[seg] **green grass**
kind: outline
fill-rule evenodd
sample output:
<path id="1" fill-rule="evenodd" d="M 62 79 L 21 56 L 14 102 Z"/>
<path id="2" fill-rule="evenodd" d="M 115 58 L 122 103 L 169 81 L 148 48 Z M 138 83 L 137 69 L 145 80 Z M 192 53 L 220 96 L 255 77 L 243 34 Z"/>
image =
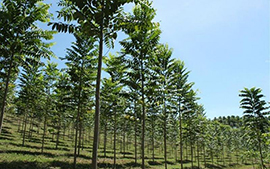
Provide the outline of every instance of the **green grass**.
<path id="1" fill-rule="evenodd" d="M 42 130 L 39 135 L 34 132 L 32 138 L 27 138 L 24 146 L 22 146 L 22 138 L 21 133 L 17 132 L 18 126 L 18 119 L 10 116 L 7 116 L 4 121 L 3 132 L 0 136 L 0 169 L 68 169 L 72 168 L 73 158 L 73 147 L 72 140 L 65 139 L 64 141 L 61 137 L 59 148 L 57 151 L 55 148 L 55 142 L 53 142 L 51 136 L 47 135 L 45 144 L 45 148 L 43 153 L 41 153 L 41 138 Z M 141 159 L 137 159 L 139 164 L 134 164 L 134 158 L 133 149 L 128 150 L 125 158 L 119 153 L 119 149 L 118 147 L 117 160 L 117 168 L 122 169 L 130 169 L 128 168 L 136 169 L 140 168 Z M 82 150 L 80 155 L 77 159 L 77 169 L 90 169 L 92 151 L 91 153 L 91 142 L 86 144 L 84 150 Z M 102 145 L 100 146 L 99 153 L 100 156 L 99 161 L 99 168 L 113 168 L 113 154 L 111 149 L 110 141 L 108 141 L 108 151 L 105 158 L 101 156 L 103 156 Z M 155 162 L 152 162 L 151 159 L 146 159 L 147 169 L 164 169 L 164 161 L 161 154 L 157 154 L 156 157 Z M 219 165 L 215 163 L 215 165 L 208 164 L 206 168 L 219 169 L 252 169 L 252 165 L 245 165 L 223 166 Z M 175 161 L 171 155 L 168 160 L 168 169 L 180 169 L 180 163 Z M 191 162 L 184 163 L 184 168 L 191 168 Z M 145 155 L 151 157 L 149 153 Z M 194 166 L 198 163 L 194 162 Z M 202 164 L 201 168 L 205 167 Z"/>

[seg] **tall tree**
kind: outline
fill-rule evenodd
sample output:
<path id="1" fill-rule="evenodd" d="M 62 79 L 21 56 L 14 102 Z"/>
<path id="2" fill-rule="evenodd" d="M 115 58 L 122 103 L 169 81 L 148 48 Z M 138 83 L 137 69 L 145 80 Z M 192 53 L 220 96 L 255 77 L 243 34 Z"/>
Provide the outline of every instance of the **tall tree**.
<path id="1" fill-rule="evenodd" d="M 48 22 L 51 16 L 48 11 L 50 5 L 46 4 L 39 0 L 5 0 L 2 5 L 0 9 L 0 21 L 1 25 L 0 38 L 1 43 L 0 46 L 1 58 L 7 64 L 6 73 L 5 88 L 2 102 L 1 106 L 0 123 L 0 135 L 1 133 L 2 127 L 7 96 L 10 80 L 12 70 L 16 69 L 19 66 L 26 62 L 28 56 L 40 58 L 41 57 L 49 58 L 53 54 L 48 48 L 53 44 L 43 42 L 43 39 L 47 40 L 51 40 L 53 37 L 53 33 L 54 32 L 40 29 L 37 25 L 37 21 L 44 22 Z"/>
<path id="2" fill-rule="evenodd" d="M 267 105 L 266 101 L 261 99 L 264 97 L 264 96 L 261 89 L 253 87 L 254 88 L 248 89 L 249 88 L 244 88 L 244 90 L 241 90 L 239 96 L 242 97 L 242 98 L 240 102 L 240 107 L 244 109 L 244 120 L 245 126 L 249 128 L 253 132 L 249 133 L 256 139 L 260 155 L 261 166 L 262 168 L 266 168 L 266 166 L 264 165 L 262 148 L 263 144 L 263 133 L 266 133 L 269 129 L 269 124 L 268 117 L 270 113 L 269 111 L 267 111 L 269 107 Z"/>
<path id="3" fill-rule="evenodd" d="M 165 169 L 167 169 L 167 129 L 168 117 L 169 111 L 167 110 L 169 106 L 167 105 L 168 103 L 171 99 L 170 95 L 172 92 L 174 85 L 169 82 L 173 82 L 172 79 L 172 74 L 174 66 L 174 59 L 171 58 L 172 54 L 172 49 L 169 48 L 168 45 L 157 45 L 157 46 L 153 55 L 154 55 L 151 61 L 153 65 L 152 69 L 156 77 L 156 86 L 159 86 L 155 89 L 158 90 L 160 101 L 162 104 L 161 118 L 163 122 L 163 127 L 162 125 L 163 130 L 164 146 L 164 151 Z"/>
<path id="4" fill-rule="evenodd" d="M 115 56 L 110 54 L 105 60 L 106 67 L 105 70 L 110 75 L 110 79 L 105 79 L 104 82 L 104 87 L 106 87 L 110 89 L 110 93 L 107 97 L 109 96 L 111 98 L 112 106 L 112 110 L 114 118 L 113 126 L 114 126 L 114 151 L 114 168 L 116 168 L 116 143 L 117 117 L 117 112 L 119 108 L 117 107 L 119 107 L 118 103 L 120 99 L 120 93 L 123 87 L 123 85 L 121 82 L 123 78 L 124 72 L 126 68 L 126 66 L 123 62 L 123 57 Z"/>
<path id="5" fill-rule="evenodd" d="M 41 97 L 44 96 L 44 88 L 43 77 L 42 73 L 40 69 L 42 65 L 43 64 L 38 61 L 33 59 L 34 60 L 28 61 L 28 62 L 32 63 L 27 66 L 24 66 L 23 72 L 20 77 L 20 85 L 19 98 L 23 100 L 22 102 L 25 102 L 24 106 L 24 123 L 23 136 L 22 145 L 24 146 L 25 142 L 26 132 L 26 128 L 29 117 L 33 119 L 39 115 L 42 105 L 43 102 Z M 31 132 L 31 127 L 29 127 L 29 135 Z"/>
<path id="6" fill-rule="evenodd" d="M 191 89 L 194 84 L 193 82 L 188 82 L 189 72 L 190 74 L 190 72 L 186 70 L 184 62 L 180 60 L 175 60 L 174 62 L 173 77 L 174 75 L 172 84 L 173 82 L 175 85 L 175 91 L 174 98 L 176 105 L 176 110 L 178 111 L 179 123 L 179 138 L 180 144 L 179 142 L 180 148 L 180 157 L 181 169 L 183 169 L 183 128 L 182 124 L 183 122 L 182 118 L 183 110 L 187 109 L 184 106 L 188 101 L 185 99 L 190 91 L 191 91 Z"/>
<path id="7" fill-rule="evenodd" d="M 134 0 L 118 0 L 114 1 L 110 0 L 61 0 L 59 5 L 63 7 L 59 13 L 59 17 L 63 17 L 65 21 L 77 21 L 78 27 L 72 24 L 58 23 L 53 23 L 53 30 L 55 27 L 58 31 L 65 32 L 72 32 L 76 29 L 79 29 L 86 36 L 97 38 L 99 42 L 98 63 L 96 83 L 95 108 L 95 120 L 94 135 L 92 161 L 93 168 L 96 169 L 97 167 L 97 157 L 99 131 L 100 111 L 100 91 L 101 75 L 102 65 L 103 51 L 103 47 L 104 41 L 109 48 L 114 46 L 113 40 L 117 37 L 116 31 L 120 29 L 119 24 L 122 13 L 121 14 L 122 9 L 121 7 L 127 3 L 136 1 Z"/>
<path id="8" fill-rule="evenodd" d="M 71 78 L 70 82 L 72 86 L 74 105 L 76 107 L 77 111 L 75 123 L 75 127 L 76 131 L 75 135 L 74 158 L 73 168 L 75 168 L 76 164 L 77 153 L 80 147 L 78 147 L 78 131 L 81 136 L 82 126 L 82 119 L 83 115 L 82 113 L 85 106 L 89 105 L 92 91 L 92 85 L 94 80 L 94 76 L 96 67 L 96 60 L 95 56 L 96 56 L 97 49 L 95 45 L 95 39 L 86 37 L 81 34 L 75 34 L 76 42 L 73 42 L 71 48 L 67 49 L 67 54 L 65 58 L 63 58 L 67 60 L 66 66 L 67 64 L 68 69 L 67 71 Z M 79 138 L 79 144 L 80 142 L 80 137 Z"/>
<path id="9" fill-rule="evenodd" d="M 146 0 L 140 3 L 133 8 L 133 14 L 129 14 L 126 18 L 126 22 L 123 23 L 124 31 L 129 37 L 126 39 L 120 42 L 124 49 L 124 54 L 132 56 L 133 64 L 131 69 L 134 69 L 140 73 L 138 79 L 141 84 L 140 90 L 142 111 L 142 132 L 141 141 L 142 163 L 142 168 L 145 168 L 145 158 L 144 160 L 145 152 L 145 125 L 146 117 L 145 94 L 145 85 L 146 69 L 147 69 L 146 65 L 154 47 L 158 44 L 160 32 L 159 25 L 160 24 L 153 22 L 155 15 L 155 11 L 152 7 L 152 3 Z"/>
<path id="10" fill-rule="evenodd" d="M 48 62 L 44 70 L 44 83 L 46 99 L 45 100 L 46 107 L 43 115 L 44 119 L 43 133 L 42 142 L 42 146 L 41 151 L 43 154 L 44 145 L 45 141 L 45 137 L 47 128 L 47 123 L 48 117 L 51 113 L 52 110 L 55 109 L 52 95 L 55 91 L 56 87 L 56 81 L 60 74 L 58 69 L 57 68 L 57 64 L 52 62 L 51 64 L 48 60 Z"/>

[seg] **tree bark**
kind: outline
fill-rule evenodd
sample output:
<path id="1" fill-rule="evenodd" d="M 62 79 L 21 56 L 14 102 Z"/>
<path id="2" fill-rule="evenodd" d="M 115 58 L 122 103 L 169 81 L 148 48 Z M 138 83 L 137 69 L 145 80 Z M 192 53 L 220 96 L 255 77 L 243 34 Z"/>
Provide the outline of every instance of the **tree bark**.
<path id="1" fill-rule="evenodd" d="M 135 164 L 137 164 L 137 115 L 136 108 L 136 104 L 134 101 L 134 109 L 135 119 L 135 123 L 134 127 L 135 133 L 134 138 L 135 136 L 134 140 L 135 139 L 134 145 L 135 149 Z"/>
<path id="2" fill-rule="evenodd" d="M 56 145 L 56 149 L 58 149 L 59 142 L 60 134 L 61 123 L 59 118 L 59 123 L 57 129 L 57 136 Z"/>
<path id="3" fill-rule="evenodd" d="M 126 119 L 124 122 L 123 136 L 123 157 L 125 157 L 125 153 L 126 149 L 125 151 L 126 146 L 125 142 L 126 138 L 125 137 L 126 133 L 125 129 L 126 131 Z"/>
<path id="4" fill-rule="evenodd" d="M 79 96 L 78 106 L 77 113 L 76 122 L 75 126 L 76 125 L 75 135 L 75 139 L 74 152 L 73 168 L 73 169 L 77 168 L 76 167 L 77 151 L 78 133 L 79 128 L 80 114 L 80 98 Z"/>
<path id="5" fill-rule="evenodd" d="M 198 168 L 200 168 L 200 156 L 199 147 L 199 143 L 197 139 L 197 158 L 198 162 L 197 160 Z"/>
<path id="6" fill-rule="evenodd" d="M 261 144 L 261 140 L 259 135 L 258 133 L 258 137 L 259 147 L 260 157 L 261 165 L 262 169 L 266 168 L 264 165 L 263 157 Z"/>
<path id="7" fill-rule="evenodd" d="M 79 135 L 78 148 L 78 157 L 80 155 L 80 151 L 82 147 L 82 143 L 81 145 L 82 141 L 82 120 L 80 120 L 79 125 Z"/>
<path id="8" fill-rule="evenodd" d="M 42 144 L 41 153 L 43 153 L 44 149 L 44 145 L 46 132 L 47 128 L 46 130 L 47 122 L 47 118 L 45 115 L 44 120 L 43 133 L 42 140 Z"/>
<path id="9" fill-rule="evenodd" d="M 155 132 L 154 127 L 155 127 L 154 118 L 152 120 L 152 160 L 154 163 L 155 159 L 155 153 L 154 151 L 155 147 L 154 136 L 154 130 Z"/>
<path id="10" fill-rule="evenodd" d="M 114 164 L 113 162 L 114 166 L 113 164 L 114 168 L 115 169 L 116 169 L 116 122 L 117 124 L 116 110 L 114 110 L 114 140 L 113 144 L 114 156 Z"/>
<path id="11" fill-rule="evenodd" d="M 141 59 L 141 77 L 142 77 L 141 81 L 141 85 L 142 101 L 142 134 L 141 149 L 142 153 L 141 151 L 142 161 L 142 169 L 145 169 L 145 160 L 144 156 L 145 152 L 144 150 L 145 140 L 145 121 L 146 117 L 145 108 L 144 87 L 144 68 L 142 58 Z"/>
<path id="12" fill-rule="evenodd" d="M 92 165 L 93 169 L 97 169 L 98 151 L 99 130 L 100 114 L 100 91 L 101 73 L 102 65 L 103 49 L 103 20 L 102 22 L 100 26 L 100 33 L 99 37 L 100 39 L 99 44 L 99 48 L 98 65 L 98 69 L 96 82 L 96 86 L 95 105 L 95 117 L 94 134 L 93 148 L 92 159 Z M 101 13 L 102 21 L 103 19 L 104 7 L 104 0 L 102 0 L 102 9 Z"/>
<path id="13" fill-rule="evenodd" d="M 193 143 L 191 141 L 191 167 L 194 168 L 193 157 Z"/>
<path id="14" fill-rule="evenodd" d="M 167 138 L 166 140 L 167 135 L 166 122 L 167 124 L 166 115 L 166 110 L 164 110 L 164 117 L 165 115 L 164 119 L 165 117 L 164 121 L 164 125 L 163 123 L 164 127 L 164 155 L 165 165 L 165 169 L 167 169 Z M 164 104 L 165 106 L 165 103 Z"/>
<path id="15" fill-rule="evenodd" d="M 104 158 L 106 158 L 106 149 L 107 143 L 106 145 L 107 141 L 107 121 L 105 121 L 105 125 L 104 128 L 105 126 L 104 133 Z"/>
<path id="16" fill-rule="evenodd" d="M 25 142 L 26 129 L 27 125 L 27 116 L 25 113 L 25 120 L 24 124 L 23 137 L 22 146 L 24 146 Z"/>
<path id="17" fill-rule="evenodd" d="M 183 139 L 182 132 L 182 117 L 181 106 L 181 102 L 179 98 L 179 105 L 178 103 L 179 109 L 179 123 L 180 137 L 180 155 L 181 169 L 183 169 L 183 141 L 182 137 Z"/>

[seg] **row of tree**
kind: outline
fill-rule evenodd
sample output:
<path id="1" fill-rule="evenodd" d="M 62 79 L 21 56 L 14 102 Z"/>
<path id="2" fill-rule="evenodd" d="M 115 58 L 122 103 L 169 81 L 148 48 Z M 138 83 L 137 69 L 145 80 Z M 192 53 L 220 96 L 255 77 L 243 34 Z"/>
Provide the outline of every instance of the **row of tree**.
<path id="1" fill-rule="evenodd" d="M 195 159 L 199 167 L 202 160 L 206 166 L 208 157 L 213 164 L 215 158 L 223 163 L 231 163 L 234 156 L 238 159 L 241 153 L 248 152 L 256 159 L 256 153 L 260 155 L 261 167 L 265 166 L 264 160 L 269 152 L 269 144 L 267 140 L 269 136 L 269 122 L 266 102 L 262 100 L 261 90 L 254 88 L 241 91 L 241 107 L 245 109 L 243 125 L 230 127 L 230 123 L 226 125 L 206 119 L 204 107 L 199 104 L 196 92 L 193 88 L 194 83 L 188 81 L 189 72 L 182 61 L 172 58 L 172 50 L 165 44 L 159 43 L 160 33 L 159 24 L 153 21 L 156 14 L 151 2 L 144 0 L 139 1 L 125 0 L 114 1 L 108 0 L 60 0 L 59 4 L 62 8 L 57 14 L 68 23 L 49 23 L 51 16 L 48 12 L 49 5 L 37 0 L 4 0 L 0 12 L 0 17 L 2 25 L 0 34 L 1 66 L 1 108 L 0 132 L 2 127 L 5 111 L 15 112 L 18 116 L 23 117 L 18 129 L 22 134 L 22 142 L 24 146 L 26 137 L 31 137 L 36 125 L 43 130 L 41 148 L 43 153 L 46 135 L 48 131 L 56 138 L 56 150 L 61 136 L 74 138 L 74 169 L 76 165 L 76 159 L 87 140 L 88 133 L 94 129 L 94 135 L 92 141 L 92 164 L 94 169 L 97 167 L 99 136 L 103 134 L 103 141 L 104 157 L 106 157 L 108 136 L 112 136 L 112 140 L 114 159 L 114 169 L 116 167 L 117 141 L 122 137 L 121 150 L 125 156 L 126 149 L 131 143 L 134 148 L 134 158 L 136 164 L 141 157 L 142 168 L 145 168 L 146 148 L 150 152 L 154 162 L 157 149 L 161 147 L 164 154 L 165 168 L 167 168 L 168 154 L 173 154 L 176 162 L 179 158 L 182 169 L 184 160 L 190 159 L 193 167 Z M 66 68 L 59 70 L 56 63 L 42 63 L 41 58 L 50 58 L 54 54 L 49 50 L 52 44 L 45 41 L 52 39 L 55 32 L 40 29 L 37 25 L 38 21 L 47 23 L 60 32 L 68 32 L 74 34 L 76 40 L 67 50 L 67 54 L 63 59 L 66 63 Z M 117 31 L 123 31 L 128 37 L 119 41 L 123 49 L 116 54 L 111 54 L 107 57 L 103 56 L 103 43 L 109 48 L 114 47 L 114 40 L 117 36 Z M 122 6 L 132 1 L 135 5 L 131 13 L 124 12 Z M 107 65 L 104 70 L 108 73 L 108 77 L 101 79 L 102 62 Z M 15 82 L 19 78 L 19 90 L 15 91 Z M 75 127 L 75 133 L 69 131 L 71 127 Z M 43 122 L 43 128 L 35 122 Z M 134 137 L 134 142 L 128 138 Z M 226 161 L 226 157 L 231 160 Z"/>

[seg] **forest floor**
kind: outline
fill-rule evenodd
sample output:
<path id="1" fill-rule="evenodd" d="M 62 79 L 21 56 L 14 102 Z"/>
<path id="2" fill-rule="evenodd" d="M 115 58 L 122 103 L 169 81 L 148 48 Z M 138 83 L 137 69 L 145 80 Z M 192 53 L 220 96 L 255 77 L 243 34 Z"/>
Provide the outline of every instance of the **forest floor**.
<path id="1" fill-rule="evenodd" d="M 73 156 L 74 152 L 72 140 L 65 140 L 61 139 L 60 144 L 57 150 L 55 148 L 55 137 L 52 141 L 52 137 L 47 137 L 44 151 L 45 152 L 41 153 L 41 137 L 42 131 L 40 134 L 32 135 L 32 137 L 27 138 L 24 146 L 22 146 L 22 134 L 18 130 L 18 123 L 17 118 L 12 118 L 11 116 L 7 116 L 4 121 L 4 124 L 2 132 L 0 136 L 0 169 L 71 169 L 73 162 Z M 117 168 L 122 169 L 130 169 L 132 168 L 137 169 L 141 168 L 140 164 L 134 164 L 134 155 L 132 151 L 127 151 L 125 155 L 118 153 L 117 156 Z M 89 169 L 91 162 L 91 155 L 92 155 L 90 146 L 86 146 L 80 153 L 77 159 L 76 169 Z M 105 159 L 101 148 L 99 154 L 99 168 L 106 168 L 108 169 L 113 168 L 113 151 L 110 149 L 108 150 Z M 157 155 L 154 164 L 151 159 L 146 159 L 147 169 L 164 169 L 164 163 L 162 155 Z M 225 166 L 219 165 L 215 163 L 215 165 L 207 164 L 207 168 L 214 169 L 253 169 L 253 165 L 237 165 Z M 173 159 L 169 159 L 167 165 L 168 163 L 168 169 L 180 169 L 180 163 L 176 161 L 175 163 Z M 191 164 L 189 160 L 183 165 L 187 169 L 191 169 Z M 138 158 L 138 163 L 142 162 Z M 193 167 L 194 169 L 198 169 L 198 167 Z M 198 163 L 194 162 L 194 166 Z M 203 165 L 201 168 L 205 168 Z M 110 148 L 110 145 L 107 146 Z"/>

